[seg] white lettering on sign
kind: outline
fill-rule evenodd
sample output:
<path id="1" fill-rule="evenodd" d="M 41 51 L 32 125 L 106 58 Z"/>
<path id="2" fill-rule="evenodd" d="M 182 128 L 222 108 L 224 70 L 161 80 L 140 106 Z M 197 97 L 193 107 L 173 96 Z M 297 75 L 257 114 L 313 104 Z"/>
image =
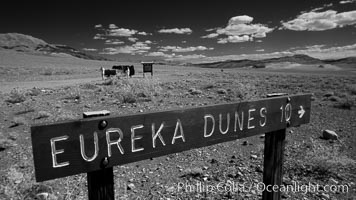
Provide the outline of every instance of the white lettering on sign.
<path id="1" fill-rule="evenodd" d="M 136 129 L 140 129 L 144 127 L 142 124 L 140 125 L 136 125 L 131 127 L 131 150 L 132 152 L 136 152 L 143 151 L 144 150 L 143 146 L 142 148 L 136 148 L 135 145 L 135 140 L 138 140 L 143 138 L 143 136 L 135 136 L 135 131 Z"/>
<path id="2" fill-rule="evenodd" d="M 174 144 L 176 139 L 180 138 L 184 141 L 182 142 L 185 142 L 184 132 L 183 129 L 182 124 L 180 120 L 181 119 L 177 119 L 176 125 L 173 138 L 172 139 L 171 145 L 172 144 Z M 180 135 L 177 135 L 178 131 L 179 128 L 180 132 Z"/>
<path id="3" fill-rule="evenodd" d="M 83 134 L 80 134 L 79 139 L 80 137 L 80 145 L 81 155 L 84 160 L 88 162 L 91 162 L 92 161 L 98 156 L 99 150 L 98 137 L 97 132 L 94 132 L 94 155 L 92 157 L 88 157 L 85 152 L 84 138 Z"/>
<path id="4" fill-rule="evenodd" d="M 290 103 L 288 103 L 285 108 L 285 115 L 287 123 L 289 121 L 290 121 L 292 113 L 292 107 Z"/>
<path id="5" fill-rule="evenodd" d="M 51 149 L 52 160 L 53 168 L 57 168 L 67 166 L 70 164 L 68 161 L 60 163 L 57 162 L 57 154 L 59 154 L 64 153 L 64 149 L 61 149 L 57 150 L 56 147 L 55 143 L 61 141 L 67 140 L 70 137 L 66 135 L 62 136 L 53 138 L 50 139 Z"/>
<path id="6" fill-rule="evenodd" d="M 237 130 L 237 123 L 238 121 L 239 128 L 240 132 L 241 130 L 242 132 L 243 128 L 244 112 L 241 112 L 241 118 L 240 120 L 237 110 L 235 113 L 235 119 L 234 128 L 234 132 L 238 131 Z"/>
<path id="7" fill-rule="evenodd" d="M 264 107 L 260 109 L 260 116 L 265 119 L 264 120 L 263 124 L 261 120 L 260 122 L 260 126 L 263 127 L 266 125 L 267 119 L 266 115 L 267 113 L 267 109 Z"/>
<path id="8" fill-rule="evenodd" d="M 252 112 L 256 111 L 256 109 L 249 109 L 248 112 L 248 123 L 247 127 L 248 129 L 252 129 L 256 127 L 254 126 L 250 126 L 250 120 L 251 122 L 254 118 L 255 117 L 251 117 Z"/>
<path id="9" fill-rule="evenodd" d="M 292 107 L 290 103 L 288 103 L 284 108 L 283 104 L 280 108 L 281 112 L 281 121 L 282 123 L 284 118 L 285 122 L 289 122 L 291 118 L 292 114 Z"/>
<path id="10" fill-rule="evenodd" d="M 227 117 L 226 122 L 227 120 L 226 124 L 226 128 L 224 132 L 222 129 L 222 114 L 219 114 L 219 129 L 221 134 L 226 134 L 228 132 L 230 124 L 230 113 L 227 113 Z"/>
<path id="11" fill-rule="evenodd" d="M 304 106 L 300 106 L 300 110 L 298 110 L 299 119 L 300 118 L 302 118 L 305 113 L 305 111 L 303 107 Z"/>
<path id="12" fill-rule="evenodd" d="M 208 114 L 204 116 L 204 123 L 205 121 L 204 126 L 204 137 L 209 137 L 213 134 L 215 127 L 215 120 L 213 116 L 209 114 Z M 207 134 L 207 125 L 208 119 L 209 117 L 212 121 L 212 128 L 209 134 Z"/>
<path id="13" fill-rule="evenodd" d="M 161 132 L 164 126 L 165 122 L 162 122 L 157 132 L 155 132 L 155 123 L 152 123 L 152 140 L 153 148 L 156 148 L 156 141 L 157 137 L 159 138 L 163 145 L 164 146 L 166 145 L 161 134 Z"/>
<path id="14" fill-rule="evenodd" d="M 108 157 L 111 157 L 112 155 L 111 146 L 116 144 L 116 145 L 121 153 L 122 154 L 124 154 L 124 149 L 122 147 L 120 142 L 122 141 L 123 137 L 123 133 L 121 129 L 119 128 L 110 128 L 106 130 L 106 137 L 107 145 Z M 115 141 L 111 141 L 110 136 L 110 135 L 114 133 L 118 133 L 119 135 L 119 139 Z"/>
<path id="15" fill-rule="evenodd" d="M 235 134 L 239 129 L 239 131 L 243 131 L 245 127 L 245 129 L 252 129 L 256 128 L 256 125 L 258 126 L 262 127 L 266 126 L 267 122 L 267 107 L 263 107 L 259 109 L 259 115 L 259 116 L 256 120 L 254 116 L 258 115 L 253 113 L 256 112 L 256 108 L 252 108 L 247 111 L 248 113 L 246 117 L 246 121 L 244 121 L 245 116 L 243 111 L 242 110 L 239 115 L 238 111 L 234 111 L 234 130 Z M 212 136 L 215 130 L 215 120 L 214 116 L 210 114 L 206 114 L 205 116 L 204 114 L 204 137 L 206 138 Z M 226 113 L 226 127 L 223 131 L 223 114 L 219 114 L 219 122 L 218 120 L 219 126 L 219 130 L 222 135 L 227 134 L 229 131 L 231 118 L 230 117 L 230 112 Z M 208 127 L 211 127 L 210 132 L 208 131 Z M 257 121 L 258 119 L 259 118 L 259 121 Z M 257 124 L 255 125 L 253 123 Z"/>

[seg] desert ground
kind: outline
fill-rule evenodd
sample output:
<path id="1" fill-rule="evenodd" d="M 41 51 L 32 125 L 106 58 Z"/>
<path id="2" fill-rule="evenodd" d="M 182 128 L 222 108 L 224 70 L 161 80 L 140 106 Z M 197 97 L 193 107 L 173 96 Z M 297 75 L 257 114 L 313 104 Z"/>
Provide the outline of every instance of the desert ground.
<path id="1" fill-rule="evenodd" d="M 35 124 L 81 118 L 84 111 L 109 110 L 112 115 L 119 115 L 200 106 L 265 98 L 267 94 L 279 92 L 291 94 L 312 93 L 311 123 L 299 127 L 288 128 L 285 147 L 283 184 L 288 185 L 297 184 L 342 185 L 347 186 L 348 191 L 283 192 L 282 199 L 355 199 L 356 195 L 356 69 L 356 63 L 348 66 L 329 66 L 322 68 L 307 66 L 272 64 L 263 69 L 241 68 L 220 69 L 185 66 L 154 65 L 154 77 L 147 73 L 145 79 L 142 74 L 142 65 L 138 63 L 121 63 L 106 61 L 94 61 L 68 57 L 35 55 L 2 51 L 0 57 L 0 199 L 87 199 L 86 173 L 43 182 L 35 182 L 30 127 Z M 251 185 L 262 181 L 264 139 L 263 135 L 215 145 L 114 167 L 116 199 L 261 199 L 261 192 L 254 187 L 249 191 L 235 192 L 231 191 L 209 192 L 190 191 L 178 189 L 178 184 L 192 184 L 201 183 L 213 185 L 222 182 L 226 184 L 230 182 Z M 116 64 L 133 64 L 137 73 L 131 78 L 113 78 L 102 81 L 99 70 L 101 66 L 110 68 Z M 335 131 L 338 135 L 338 140 L 326 140 L 321 137 L 324 129 Z"/>

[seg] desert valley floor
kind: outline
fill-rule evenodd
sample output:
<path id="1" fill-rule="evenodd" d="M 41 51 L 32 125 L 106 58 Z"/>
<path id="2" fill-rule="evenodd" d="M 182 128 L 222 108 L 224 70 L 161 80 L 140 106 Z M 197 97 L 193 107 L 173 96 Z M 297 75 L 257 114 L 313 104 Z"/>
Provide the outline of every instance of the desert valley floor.
<path id="1" fill-rule="evenodd" d="M 287 129 L 284 163 L 283 184 L 321 184 L 347 185 L 349 192 L 287 192 L 282 194 L 282 199 L 356 199 L 356 62 L 347 67 L 328 65 L 322 68 L 309 65 L 287 66 L 280 64 L 274 64 L 262 69 L 246 68 L 233 68 L 223 69 L 173 65 L 154 65 L 154 76 L 147 75 L 143 77 L 141 63 L 122 63 L 135 66 L 136 73 L 130 80 L 123 77 L 101 80 L 99 67 L 108 67 L 121 63 L 106 61 L 94 61 L 68 57 L 32 55 L 2 51 L 0 57 L 0 199 L 87 199 L 86 173 L 44 182 L 35 182 L 32 152 L 30 127 L 35 124 L 82 118 L 82 113 L 86 111 L 109 110 L 112 115 L 128 114 L 200 106 L 265 98 L 267 94 L 280 92 L 291 94 L 312 93 L 311 123 L 299 127 Z M 264 139 L 261 135 L 253 137 L 220 144 L 120 166 L 114 167 L 116 199 L 261 199 L 261 192 L 256 190 L 245 192 L 191 192 L 177 189 L 177 183 L 192 184 L 197 182 L 212 184 L 233 182 L 251 184 L 262 181 Z M 326 140 L 321 138 L 324 129 L 335 131 L 338 135 L 338 140 Z"/>

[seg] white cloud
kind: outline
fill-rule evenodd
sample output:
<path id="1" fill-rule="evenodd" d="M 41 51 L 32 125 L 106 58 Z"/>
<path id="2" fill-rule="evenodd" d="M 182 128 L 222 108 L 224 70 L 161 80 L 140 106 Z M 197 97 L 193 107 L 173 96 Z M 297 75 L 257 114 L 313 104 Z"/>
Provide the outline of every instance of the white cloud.
<path id="1" fill-rule="evenodd" d="M 260 43 L 264 41 L 260 40 L 256 40 L 255 42 L 256 42 Z"/>
<path id="2" fill-rule="evenodd" d="M 109 39 L 105 41 L 105 44 L 112 45 L 124 44 L 124 42 L 117 39 Z"/>
<path id="3" fill-rule="evenodd" d="M 266 50 L 262 49 L 258 49 L 255 51 L 260 52 L 264 52 Z"/>
<path id="4" fill-rule="evenodd" d="M 96 34 L 93 38 L 93 39 L 98 40 L 105 40 L 106 39 L 103 34 L 98 34 L 100 33 Z"/>
<path id="5" fill-rule="evenodd" d="M 103 27 L 102 24 L 98 24 L 93 27 L 97 28 L 102 28 Z"/>
<path id="6" fill-rule="evenodd" d="M 224 38 L 218 38 L 217 42 L 221 44 L 232 43 L 242 42 L 253 41 L 253 38 L 262 38 L 266 37 L 266 34 L 272 32 L 274 28 L 270 28 L 262 24 L 252 24 L 253 19 L 254 18 L 246 15 L 240 15 L 242 16 L 237 16 L 230 18 L 226 27 L 222 28 L 217 28 L 215 32 L 201 37 L 204 38 L 216 38 L 219 36 L 228 36 Z"/>
<path id="7" fill-rule="evenodd" d="M 149 33 L 143 31 L 141 32 L 136 33 L 139 35 L 144 35 L 144 36 L 148 35 L 152 35 L 153 34 Z"/>
<path id="8" fill-rule="evenodd" d="M 162 33 L 168 33 L 183 34 L 191 34 L 192 32 L 193 31 L 189 28 L 174 28 L 170 29 L 161 29 L 157 32 Z"/>
<path id="9" fill-rule="evenodd" d="M 274 29 L 272 29 L 260 24 L 242 24 L 230 25 L 230 23 L 227 27 L 220 29 L 217 30 L 217 33 L 221 35 L 222 34 L 234 36 L 249 35 L 253 36 L 256 35 L 264 36 L 265 37 L 267 32 L 268 33 L 270 32 Z"/>
<path id="10" fill-rule="evenodd" d="M 247 16 L 248 15 L 243 15 L 241 16 L 237 16 L 230 18 L 228 24 L 231 25 L 235 25 L 244 24 L 251 23 L 253 21 L 253 17 Z"/>
<path id="11" fill-rule="evenodd" d="M 237 36 L 234 35 L 230 36 L 226 37 L 228 38 L 219 38 L 217 43 L 221 44 L 225 44 L 229 42 L 231 43 L 235 43 L 242 42 L 252 41 L 252 37 L 250 37 L 247 35 L 240 36 L 236 35 Z"/>
<path id="12" fill-rule="evenodd" d="M 202 38 L 214 38 L 218 36 L 220 34 L 216 33 L 212 33 L 201 37 Z"/>
<path id="13" fill-rule="evenodd" d="M 87 51 L 97 51 L 97 49 L 93 48 L 82 48 L 82 50 Z"/>
<path id="14" fill-rule="evenodd" d="M 330 4 L 324 4 L 323 6 L 312 9 L 311 11 L 315 11 L 313 12 L 318 11 L 334 6 L 333 5 L 333 3 L 328 3 Z"/>
<path id="15" fill-rule="evenodd" d="M 188 47 L 171 46 L 162 46 L 164 47 L 160 47 L 160 51 L 164 51 L 165 52 L 171 50 L 169 51 L 176 52 L 186 52 L 201 51 L 208 50 L 212 50 L 215 48 L 210 47 L 210 48 L 203 46 L 198 46 L 192 47 L 194 46 Z"/>
<path id="16" fill-rule="evenodd" d="M 135 42 L 139 39 L 134 37 L 133 37 L 129 37 L 128 40 L 132 42 Z"/>
<path id="17" fill-rule="evenodd" d="M 126 54 L 132 54 L 132 55 L 145 53 L 146 52 L 152 48 L 145 43 L 141 42 L 137 42 L 134 44 L 129 46 L 129 45 L 112 48 L 104 48 L 102 52 L 99 54 L 106 54 L 113 55 L 121 53 Z"/>
<path id="18" fill-rule="evenodd" d="M 214 31 L 218 28 L 211 28 L 209 29 L 204 30 L 208 32 Z"/>
<path id="19" fill-rule="evenodd" d="M 152 44 L 152 41 L 148 40 L 147 39 L 144 43 L 148 44 Z"/>
<path id="20" fill-rule="evenodd" d="M 109 36 L 117 36 L 126 37 L 130 37 L 138 32 L 136 31 L 138 30 L 134 30 L 123 28 L 116 28 L 114 29 L 110 29 L 108 35 Z"/>
<path id="21" fill-rule="evenodd" d="M 313 11 L 304 13 L 300 15 L 296 18 L 292 20 L 286 22 L 282 22 L 282 29 L 287 29 L 297 31 L 321 31 L 333 29 L 339 27 L 343 27 L 348 25 L 352 25 L 356 24 L 356 10 L 352 11 L 337 13 L 337 11 L 332 10 L 328 10 L 323 12 L 315 12 Z"/>
<path id="22" fill-rule="evenodd" d="M 109 24 L 109 28 L 112 29 L 117 29 L 118 27 L 114 24 Z"/>
<path id="23" fill-rule="evenodd" d="M 162 52 L 151 52 L 146 55 L 146 56 L 161 57 L 171 58 L 176 54 L 166 54 Z"/>
<path id="24" fill-rule="evenodd" d="M 191 55 L 177 55 L 173 58 L 176 58 L 173 60 L 180 60 L 195 59 L 200 58 L 204 58 L 207 56 L 200 54 L 193 54 Z"/>
<path id="25" fill-rule="evenodd" d="M 352 3 L 356 2 L 356 0 L 346 0 L 338 2 L 341 4 L 345 4 Z"/>
<path id="26" fill-rule="evenodd" d="M 179 61 L 179 60 L 182 61 L 182 60 L 186 61 L 190 59 L 201 59 L 207 57 L 204 55 L 200 54 L 182 55 L 176 55 L 175 53 L 169 54 L 168 54 L 161 52 L 153 52 L 146 54 L 146 56 L 163 57 L 166 59 L 164 60 Z"/>

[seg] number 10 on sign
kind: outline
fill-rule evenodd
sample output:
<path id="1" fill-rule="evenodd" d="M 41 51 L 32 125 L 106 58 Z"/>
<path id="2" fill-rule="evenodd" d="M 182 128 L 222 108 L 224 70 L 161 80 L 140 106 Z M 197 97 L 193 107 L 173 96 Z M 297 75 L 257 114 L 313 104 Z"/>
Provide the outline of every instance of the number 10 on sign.
<path id="1" fill-rule="evenodd" d="M 283 104 L 280 108 L 281 112 L 281 121 L 282 123 L 284 118 L 285 122 L 289 122 L 291 118 L 292 112 L 292 107 L 290 103 L 288 103 L 284 108 Z"/>

